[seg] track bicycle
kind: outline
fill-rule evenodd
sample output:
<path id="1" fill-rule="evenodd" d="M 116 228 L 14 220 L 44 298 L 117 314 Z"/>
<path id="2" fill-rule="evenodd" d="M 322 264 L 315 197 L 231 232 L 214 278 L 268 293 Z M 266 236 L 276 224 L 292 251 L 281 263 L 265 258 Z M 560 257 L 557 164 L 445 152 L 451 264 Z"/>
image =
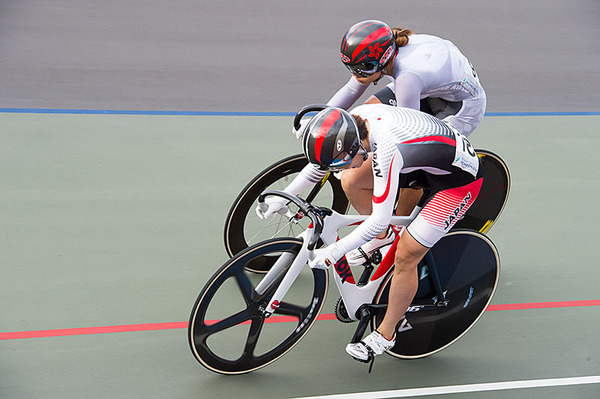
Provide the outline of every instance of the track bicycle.
<path id="1" fill-rule="evenodd" d="M 316 321 L 324 305 L 329 281 L 328 271 L 308 268 L 309 255 L 322 241 L 326 246 L 336 241 L 340 229 L 359 224 L 369 216 L 345 215 L 325 207 L 315 206 L 295 196 L 279 191 L 268 191 L 258 196 L 261 202 L 268 195 L 276 195 L 287 199 L 299 209 L 296 218 L 310 220 L 308 227 L 295 238 L 278 237 L 266 240 L 244 249 L 227 262 L 212 276 L 198 296 L 191 313 L 188 329 L 188 339 L 193 356 L 207 369 L 220 374 L 243 374 L 265 367 L 291 350 L 305 335 Z M 492 241 L 480 232 L 472 230 L 456 230 L 448 233 L 429 251 L 418 267 L 420 279 L 417 294 L 397 328 L 396 345 L 387 353 L 398 358 L 419 358 L 431 355 L 449 346 L 463 336 L 479 319 L 492 299 L 499 279 L 499 255 Z M 397 239 L 379 265 L 367 262 L 357 280 L 345 256 L 331 268 L 340 296 L 335 309 L 336 318 L 343 322 L 358 322 L 351 341 L 358 342 L 368 328 L 375 329 L 382 320 L 387 304 Z M 426 193 L 410 216 L 393 216 L 391 224 L 397 228 L 408 225 L 423 207 Z M 246 266 L 251 263 L 271 265 L 265 275 L 250 272 Z"/>

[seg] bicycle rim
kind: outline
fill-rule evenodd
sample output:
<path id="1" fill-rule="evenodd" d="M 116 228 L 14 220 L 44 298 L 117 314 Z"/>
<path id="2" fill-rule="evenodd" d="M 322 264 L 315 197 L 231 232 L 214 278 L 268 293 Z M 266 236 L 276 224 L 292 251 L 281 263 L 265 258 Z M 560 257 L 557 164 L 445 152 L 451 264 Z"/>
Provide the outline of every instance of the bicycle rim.
<path id="1" fill-rule="evenodd" d="M 486 150 L 477 149 L 476 151 L 481 160 L 481 164 L 484 172 L 484 180 L 479 194 L 476 200 L 463 217 L 455 225 L 452 231 L 463 229 L 469 229 L 478 231 L 482 233 L 487 233 L 498 219 L 502 212 L 507 202 L 510 190 L 510 176 L 508 168 L 504 162 L 498 155 Z"/>

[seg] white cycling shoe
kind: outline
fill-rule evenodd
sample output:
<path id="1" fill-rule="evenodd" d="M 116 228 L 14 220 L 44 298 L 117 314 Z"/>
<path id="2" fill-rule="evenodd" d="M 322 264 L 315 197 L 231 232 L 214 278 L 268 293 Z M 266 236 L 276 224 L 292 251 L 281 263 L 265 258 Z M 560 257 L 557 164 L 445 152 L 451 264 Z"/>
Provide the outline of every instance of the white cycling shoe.
<path id="1" fill-rule="evenodd" d="M 396 338 L 395 333 L 392 340 L 388 340 L 384 337 L 376 330 L 358 343 L 351 343 L 346 346 L 346 352 L 355 359 L 362 362 L 372 362 L 375 356 L 380 355 L 386 351 L 394 347 Z"/>
<path id="2" fill-rule="evenodd" d="M 346 258 L 350 266 L 359 266 L 365 264 L 372 256 L 378 249 L 380 251 L 383 259 L 390 248 L 396 237 L 394 230 L 392 228 L 388 228 L 388 234 L 384 239 L 376 238 L 360 247 L 347 253 Z"/>

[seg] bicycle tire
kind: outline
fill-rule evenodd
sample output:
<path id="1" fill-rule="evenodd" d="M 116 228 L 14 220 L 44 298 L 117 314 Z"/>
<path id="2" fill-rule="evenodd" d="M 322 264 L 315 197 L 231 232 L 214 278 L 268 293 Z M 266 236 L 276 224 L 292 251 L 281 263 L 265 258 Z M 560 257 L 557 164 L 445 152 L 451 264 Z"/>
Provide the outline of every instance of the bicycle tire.
<path id="1" fill-rule="evenodd" d="M 453 230 L 466 229 L 476 230 L 482 233 L 487 233 L 500 216 L 507 202 L 510 190 L 510 174 L 507 166 L 501 158 L 493 152 L 481 149 L 475 149 L 476 152 L 480 158 L 484 174 L 484 180 L 479 194 L 476 200 L 463 217 L 455 225 Z"/>
<path id="2" fill-rule="evenodd" d="M 206 368 L 219 374 L 243 374 L 257 370 L 277 360 L 295 346 L 314 324 L 324 304 L 328 285 L 328 274 L 323 270 L 305 268 L 273 315 L 267 319 L 259 308 L 268 304 L 285 273 L 280 273 L 279 277 L 275 278 L 262 296 L 257 295 L 253 281 L 263 277 L 245 270 L 245 264 L 252 259 L 286 253 L 291 253 L 295 259 L 302 246 L 302 240 L 297 238 L 276 238 L 254 245 L 241 252 L 224 264 L 209 280 L 199 295 L 191 312 L 188 330 L 188 338 L 191 350 L 195 358 Z M 312 282 L 305 278 L 304 274 L 312 275 Z M 286 318 L 278 320 L 278 315 Z"/>
<path id="3" fill-rule="evenodd" d="M 262 171 L 247 184 L 234 201 L 227 215 L 224 231 L 224 242 L 227 254 L 231 257 L 256 242 L 271 238 L 286 236 L 295 237 L 308 226 L 309 221 L 300 220 L 298 224 L 291 223 L 285 215 L 277 215 L 267 220 L 261 220 L 254 214 L 258 196 L 269 187 L 281 190 L 293 179 L 293 175 L 301 171 L 309 163 L 303 154 L 297 154 L 281 160 L 271 165 Z M 349 202 L 342 188 L 339 180 L 332 175 L 328 175 L 325 185 L 331 191 L 323 192 L 323 186 L 316 200 L 308 199 L 311 203 L 328 207 L 342 214 L 348 212 Z M 262 265 L 251 264 L 247 265 L 247 269 L 255 272 L 262 273 L 268 271 L 272 263 L 265 260 Z M 320 200 L 327 203 L 319 203 Z"/>
<path id="4" fill-rule="evenodd" d="M 449 232 L 431 249 L 443 290 L 446 292 L 447 306 L 439 306 L 432 309 L 419 309 L 419 305 L 434 304 L 433 298 L 436 292 L 423 264 L 419 265 L 420 282 L 417 293 L 403 320 L 399 324 L 396 336 L 396 345 L 387 353 L 398 358 L 411 359 L 426 357 L 445 349 L 463 336 L 481 317 L 490 303 L 498 283 L 500 266 L 498 251 L 491 240 L 482 233 L 469 230 Z M 393 274 L 391 270 L 375 298 L 375 303 L 387 303 L 390 284 Z M 384 314 L 379 314 L 372 321 L 371 328 L 375 329 L 381 322 Z"/>

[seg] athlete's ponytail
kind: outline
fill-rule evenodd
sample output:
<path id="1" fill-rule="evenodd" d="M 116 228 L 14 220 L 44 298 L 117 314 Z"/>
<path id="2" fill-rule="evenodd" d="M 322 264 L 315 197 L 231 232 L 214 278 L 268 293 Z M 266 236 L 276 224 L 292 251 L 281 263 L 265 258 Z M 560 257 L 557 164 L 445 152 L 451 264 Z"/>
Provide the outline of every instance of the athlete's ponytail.
<path id="1" fill-rule="evenodd" d="M 409 36 L 413 34 L 413 32 L 409 29 L 397 28 L 393 28 L 392 30 L 394 37 L 395 42 L 397 47 L 402 47 L 409 43 Z"/>

